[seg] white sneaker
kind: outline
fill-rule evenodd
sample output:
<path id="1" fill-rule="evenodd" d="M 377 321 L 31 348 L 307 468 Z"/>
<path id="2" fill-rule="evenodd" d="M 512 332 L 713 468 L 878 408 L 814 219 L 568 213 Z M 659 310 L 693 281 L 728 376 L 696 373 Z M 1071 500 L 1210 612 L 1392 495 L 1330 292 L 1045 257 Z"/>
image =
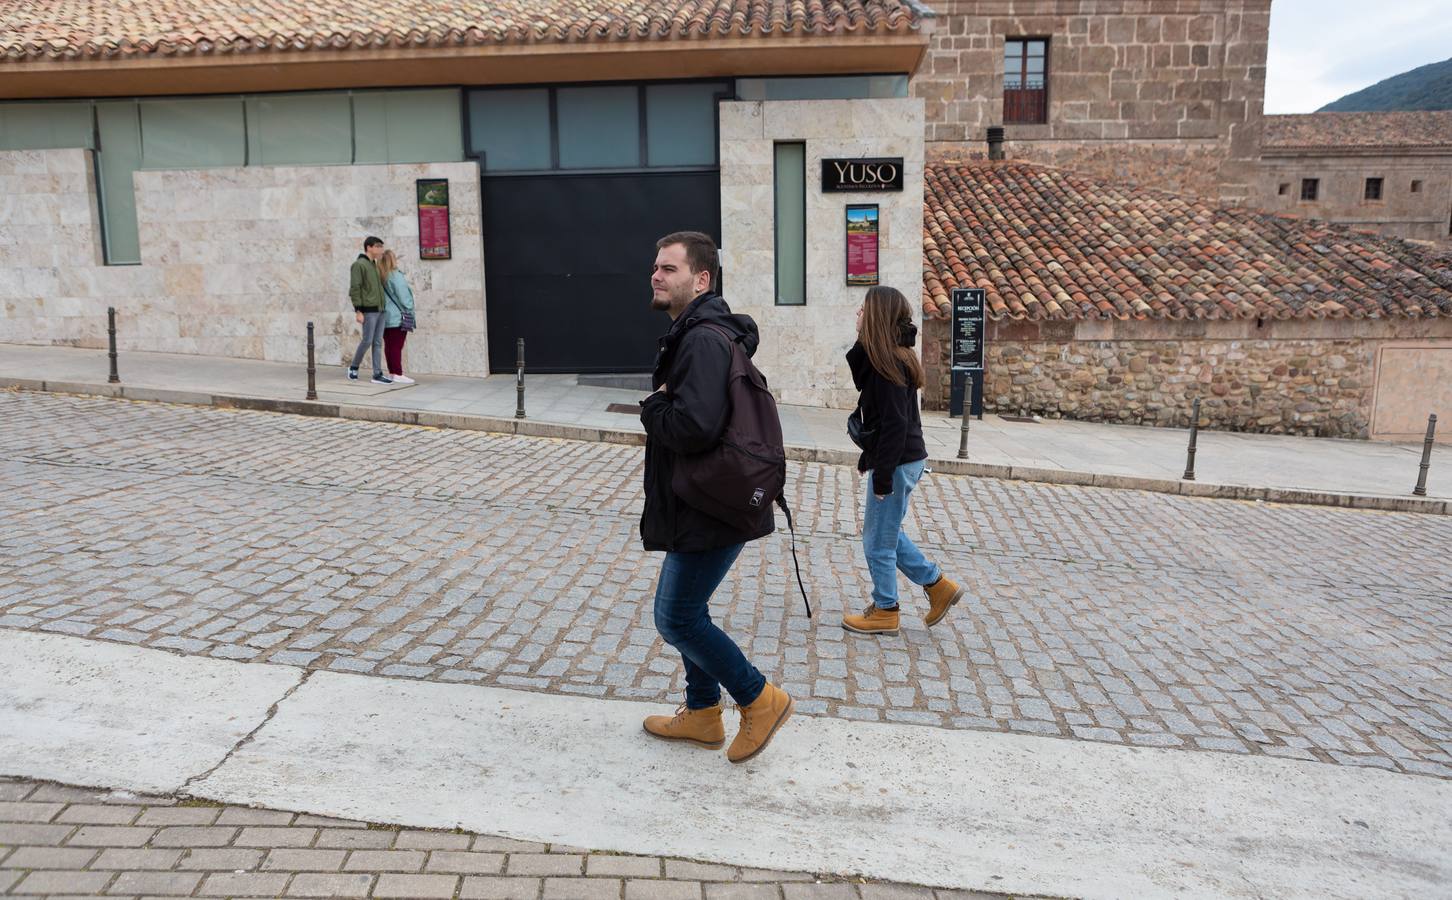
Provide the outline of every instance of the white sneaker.
<path id="1" fill-rule="evenodd" d="M 392 375 L 391 377 L 395 383 L 402 384 L 416 384 L 415 380 L 405 375 Z"/>

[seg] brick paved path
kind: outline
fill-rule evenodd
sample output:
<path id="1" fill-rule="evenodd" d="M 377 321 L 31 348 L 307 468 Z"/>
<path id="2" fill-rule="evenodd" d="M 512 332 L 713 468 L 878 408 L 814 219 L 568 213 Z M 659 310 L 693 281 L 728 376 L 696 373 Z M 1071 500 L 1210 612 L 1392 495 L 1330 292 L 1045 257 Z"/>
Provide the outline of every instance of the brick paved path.
<path id="1" fill-rule="evenodd" d="M 660 558 L 638 550 L 640 451 L 636 448 L 36 394 L 0 393 L 0 627 L 53 631 L 190 653 L 335 670 L 675 703 L 682 691 L 678 660 L 654 635 L 650 599 Z M 931 476 L 914 499 L 913 529 L 924 547 L 969 586 L 972 596 L 930 634 L 911 611 L 898 638 L 848 636 L 837 626 L 842 610 L 864 605 L 868 582 L 856 538 L 860 482 L 850 469 L 793 464 L 790 483 L 810 590 L 821 611 L 813 624 L 799 612 L 784 532 L 747 548 L 717 607 L 764 673 L 798 696 L 802 712 L 947 727 L 1013 731 L 1139 745 L 1262 754 L 1452 777 L 1452 519 L 1307 507 L 1275 507 L 1132 492 Z"/>
<path id="2" fill-rule="evenodd" d="M 596 853 L 581 848 L 530 843 L 465 833 L 406 829 L 236 806 L 179 804 L 172 798 L 121 794 L 0 778 L 0 896 L 458 898 L 484 900 L 972 900 L 992 895 L 882 884 L 861 884 L 838 878 L 697 863 L 683 860 Z"/>

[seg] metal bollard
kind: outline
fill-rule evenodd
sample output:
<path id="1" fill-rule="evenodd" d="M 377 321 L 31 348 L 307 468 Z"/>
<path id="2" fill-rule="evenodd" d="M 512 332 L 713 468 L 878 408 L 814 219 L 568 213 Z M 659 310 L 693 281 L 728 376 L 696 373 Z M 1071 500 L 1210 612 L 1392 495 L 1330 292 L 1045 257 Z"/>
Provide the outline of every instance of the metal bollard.
<path id="1" fill-rule="evenodd" d="M 525 383 L 524 379 L 525 363 L 525 341 L 521 337 L 517 341 L 517 406 L 514 418 L 521 419 L 526 418 L 525 401 Z"/>
<path id="2" fill-rule="evenodd" d="M 307 324 L 307 337 L 306 341 L 307 357 L 307 370 L 308 386 L 305 400 L 317 400 L 316 382 L 314 324 L 310 320 Z"/>
<path id="3" fill-rule="evenodd" d="M 960 432 L 960 443 L 957 455 L 958 459 L 968 459 L 968 443 L 970 427 L 972 398 L 971 374 L 970 381 L 965 387 Z"/>
<path id="4" fill-rule="evenodd" d="M 1428 472 L 1430 467 L 1431 455 L 1434 444 L 1437 417 L 1434 413 L 1429 416 L 1417 482 L 1412 493 L 1417 496 L 1426 496 L 1426 484 Z"/>
<path id="5" fill-rule="evenodd" d="M 114 307 L 108 307 L 109 369 L 108 383 L 120 383 L 118 368 L 116 313 Z"/>
<path id="6" fill-rule="evenodd" d="M 1192 419 L 1187 456 L 1187 465 L 1182 479 L 1191 481 L 1195 480 L 1195 462 L 1198 428 L 1198 423 L 1200 416 L 1200 398 L 1196 397 L 1193 402 L 1192 411 Z"/>

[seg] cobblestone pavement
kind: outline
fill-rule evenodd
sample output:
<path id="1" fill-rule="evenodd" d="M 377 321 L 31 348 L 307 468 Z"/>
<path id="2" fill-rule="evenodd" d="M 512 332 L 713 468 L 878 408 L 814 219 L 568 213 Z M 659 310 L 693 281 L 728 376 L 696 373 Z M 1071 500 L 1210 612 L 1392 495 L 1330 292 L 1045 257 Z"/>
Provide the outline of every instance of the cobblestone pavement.
<path id="1" fill-rule="evenodd" d="M 93 790 L 0 778 L 0 896 L 385 898 L 495 900 L 987 900 L 998 895 L 857 882 L 836 877 L 741 868 L 666 858 L 606 854 L 568 846 L 539 844 L 452 831 L 418 830 L 275 811 Z"/>
<path id="2" fill-rule="evenodd" d="M 640 552 L 636 538 L 641 456 L 639 448 L 39 394 L 0 393 L 0 627 L 51 631 L 190 653 L 334 670 L 675 703 L 683 692 L 678 660 L 651 625 L 651 595 L 660 557 Z M 750 546 L 718 597 L 717 611 L 763 671 L 799 698 L 801 712 L 945 727 L 1011 731 L 1135 745 L 1265 754 L 1452 778 L 1452 518 L 1214 501 L 1147 493 L 932 476 L 915 496 L 912 528 L 923 546 L 971 591 L 942 627 L 924 629 L 915 594 L 898 638 L 852 637 L 837 627 L 843 609 L 863 606 L 869 585 L 856 538 L 860 479 L 842 466 L 792 465 L 790 488 L 808 587 L 821 612 L 810 623 L 800 611 L 785 532 Z"/>

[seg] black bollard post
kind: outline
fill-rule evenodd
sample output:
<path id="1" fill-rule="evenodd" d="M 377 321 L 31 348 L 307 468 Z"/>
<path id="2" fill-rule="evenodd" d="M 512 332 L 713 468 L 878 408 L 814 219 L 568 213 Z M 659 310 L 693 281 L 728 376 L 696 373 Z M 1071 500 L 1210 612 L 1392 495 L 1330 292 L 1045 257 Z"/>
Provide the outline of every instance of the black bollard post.
<path id="1" fill-rule="evenodd" d="M 525 401 L 525 383 L 524 379 L 525 361 L 525 341 L 520 337 L 517 341 L 517 406 L 515 414 L 515 418 L 521 419 L 526 418 Z"/>
<path id="2" fill-rule="evenodd" d="M 965 385 L 961 424 L 960 429 L 960 443 L 957 454 L 958 459 L 968 459 L 968 444 L 970 427 L 972 387 L 970 374 L 970 382 Z"/>
<path id="3" fill-rule="evenodd" d="M 1417 496 L 1426 496 L 1426 483 L 1431 459 L 1431 455 L 1435 440 L 1435 433 L 1437 416 L 1433 413 L 1429 417 L 1417 482 L 1412 493 Z"/>
<path id="4" fill-rule="evenodd" d="M 109 370 L 108 383 L 120 383 L 118 368 L 116 313 L 114 307 L 108 307 Z"/>
<path id="5" fill-rule="evenodd" d="M 1192 409 L 1192 420 L 1187 455 L 1187 464 L 1183 476 L 1184 480 L 1195 480 L 1195 459 L 1197 446 L 1198 424 L 1200 416 L 1200 398 L 1196 397 L 1193 402 Z"/>
<path id="6" fill-rule="evenodd" d="M 306 347 L 307 351 L 307 370 L 308 386 L 305 400 L 317 400 L 316 380 L 314 323 L 310 321 L 306 325 L 307 331 Z"/>

